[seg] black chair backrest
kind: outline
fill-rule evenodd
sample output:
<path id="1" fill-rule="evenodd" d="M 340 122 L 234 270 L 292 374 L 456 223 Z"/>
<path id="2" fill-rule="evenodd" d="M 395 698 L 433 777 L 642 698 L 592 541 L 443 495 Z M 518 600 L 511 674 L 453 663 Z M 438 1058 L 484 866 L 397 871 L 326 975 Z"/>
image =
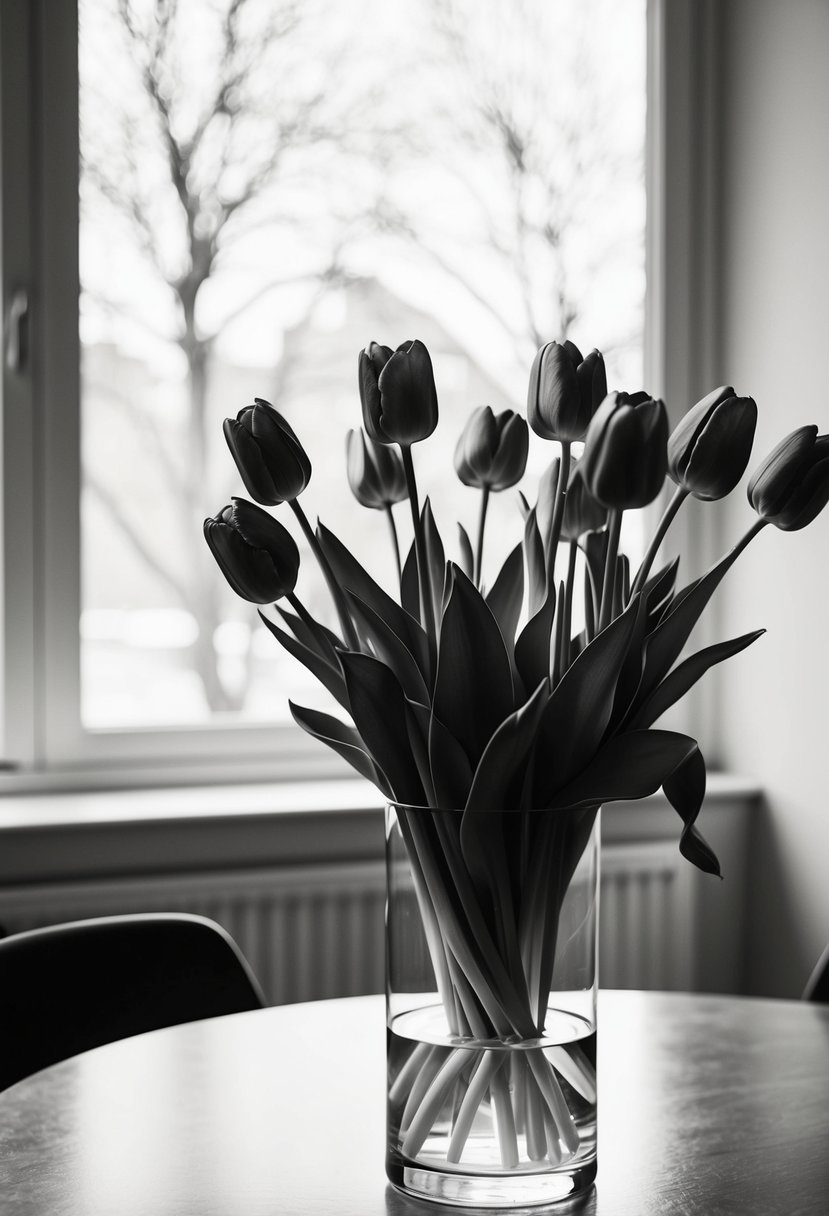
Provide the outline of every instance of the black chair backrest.
<path id="1" fill-rule="evenodd" d="M 0 941 L 0 1090 L 49 1065 L 86 1050 L 133 1035 L 194 1020 L 261 1008 L 266 1003 L 255 977 L 234 941 L 219 925 L 205 918 L 186 914 L 151 914 L 116 916 L 75 922 L 14 934 Z"/>
<path id="2" fill-rule="evenodd" d="M 827 945 L 808 980 L 801 999 L 825 1003 L 829 1003 L 829 946 Z"/>

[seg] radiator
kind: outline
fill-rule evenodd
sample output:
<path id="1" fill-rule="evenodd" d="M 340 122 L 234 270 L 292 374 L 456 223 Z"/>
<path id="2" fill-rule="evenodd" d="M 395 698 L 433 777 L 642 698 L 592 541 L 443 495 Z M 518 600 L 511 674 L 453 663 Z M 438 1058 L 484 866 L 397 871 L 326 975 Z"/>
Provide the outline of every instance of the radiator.
<path id="1" fill-rule="evenodd" d="M 158 876 L 146 878 L 24 886 L 0 890 L 0 925 L 5 933 L 88 917 L 135 912 L 186 911 L 207 916 L 224 926 L 238 943 L 259 978 L 269 1001 L 275 1004 L 383 991 L 384 979 L 384 867 L 380 861 L 355 864 Z M 687 988 L 692 980 L 691 886 L 674 844 L 608 845 L 602 851 L 600 938 L 601 984 L 606 987 Z"/>

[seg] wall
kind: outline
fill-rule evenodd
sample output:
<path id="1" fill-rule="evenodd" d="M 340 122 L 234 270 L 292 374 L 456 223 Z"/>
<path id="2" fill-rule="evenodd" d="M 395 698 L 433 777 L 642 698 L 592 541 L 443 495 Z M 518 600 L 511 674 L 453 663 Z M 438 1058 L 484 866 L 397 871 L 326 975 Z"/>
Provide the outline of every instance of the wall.
<path id="1" fill-rule="evenodd" d="M 721 24 L 716 77 L 720 91 L 718 314 L 717 378 L 755 396 L 761 416 L 755 448 L 757 461 L 786 433 L 802 423 L 816 423 L 821 433 L 829 431 L 826 361 L 829 335 L 829 5 L 823 0 L 724 0 L 717 10 Z M 718 633 L 725 638 L 764 625 L 769 632 L 721 678 L 717 696 L 719 760 L 728 768 L 758 779 L 766 794 L 749 861 L 748 990 L 758 994 L 797 996 L 829 935 L 829 784 L 827 780 L 829 660 L 829 510 L 806 530 L 788 535 L 766 528 L 741 560 L 737 576 L 718 593 Z M 724 543 L 739 536 L 751 517 L 744 496 L 738 492 L 716 518 Z"/>

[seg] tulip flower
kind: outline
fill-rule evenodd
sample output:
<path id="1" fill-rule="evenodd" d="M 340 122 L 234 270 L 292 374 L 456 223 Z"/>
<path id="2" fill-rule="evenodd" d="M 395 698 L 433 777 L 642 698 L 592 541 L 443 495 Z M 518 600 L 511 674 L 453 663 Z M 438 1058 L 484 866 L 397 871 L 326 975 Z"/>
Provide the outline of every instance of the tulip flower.
<path id="1" fill-rule="evenodd" d="M 482 406 L 472 413 L 456 445 L 454 463 L 457 475 L 465 485 L 497 492 L 514 486 L 525 473 L 528 451 L 528 431 L 526 421 L 509 409 L 495 416 L 490 406 Z"/>
<path id="2" fill-rule="evenodd" d="M 707 395 L 689 410 L 668 439 L 668 475 L 683 490 L 702 500 L 711 501 L 720 499 L 732 491 L 744 473 L 750 456 L 757 419 L 757 407 L 752 397 L 737 397 L 732 387 L 722 387 Z"/>
<path id="3" fill-rule="evenodd" d="M 782 440 L 755 472 L 750 481 L 747 490 L 749 501 L 762 520 L 786 531 L 799 530 L 811 522 L 820 512 L 829 500 L 829 435 L 820 436 L 815 425 L 800 427 Z"/>
<path id="4" fill-rule="evenodd" d="M 311 464 L 299 440 L 285 418 L 266 401 L 256 398 L 254 404 L 241 410 L 235 419 L 226 419 L 223 427 L 226 440 L 246 488 L 253 498 L 261 504 L 273 506 L 285 501 L 293 502 L 307 486 L 311 475 Z"/>
<path id="5" fill-rule="evenodd" d="M 552 341 L 538 351 L 531 369 L 528 392 L 527 418 L 532 429 L 544 439 L 570 442 L 582 439 L 595 412 L 608 392 L 603 358 L 598 350 L 594 350 L 585 358 L 572 342 L 566 341 L 563 345 Z"/>
<path id="6" fill-rule="evenodd" d="M 608 395 L 591 422 L 587 433 L 581 467 L 586 486 L 592 496 L 604 506 L 619 509 L 641 508 L 655 499 L 663 485 L 667 466 L 668 421 L 664 403 L 660 400 L 653 400 L 644 392 L 632 394 L 613 392 Z"/>
<path id="7" fill-rule="evenodd" d="M 431 361 L 427 348 L 419 340 L 403 342 L 392 354 L 388 348 L 372 342 L 359 356 L 359 383 L 365 428 L 371 439 L 380 444 L 398 443 L 405 448 L 426 438 L 435 430 L 438 419 L 438 403 Z"/>
<path id="8" fill-rule="evenodd" d="M 402 461 L 397 452 L 388 445 L 375 444 L 370 438 L 367 443 L 362 430 L 349 430 L 346 441 L 347 463 L 347 475 L 350 488 L 360 504 L 368 508 L 381 510 L 405 499 L 408 493 Z"/>
<path id="9" fill-rule="evenodd" d="M 293 593 L 298 574 L 300 559 L 297 547 L 289 532 L 267 512 L 244 499 L 232 498 L 232 505 L 227 506 L 214 518 L 205 519 L 203 526 L 205 538 L 218 565 L 233 590 L 245 600 L 258 604 L 271 603 Z"/>
<path id="10" fill-rule="evenodd" d="M 408 496 L 407 480 L 401 456 L 389 445 L 375 444 L 370 438 L 367 443 L 362 431 L 349 430 L 346 442 L 347 464 L 347 475 L 350 487 L 358 502 L 368 508 L 386 511 L 398 575 L 398 579 L 402 581 L 402 569 L 397 531 L 391 507 Z"/>
<path id="11" fill-rule="evenodd" d="M 566 493 L 561 533 L 563 538 L 572 542 L 576 541 L 587 532 L 600 530 L 606 525 L 608 512 L 606 507 L 601 504 L 590 494 L 585 483 L 580 462 L 577 462 L 572 470 Z"/>

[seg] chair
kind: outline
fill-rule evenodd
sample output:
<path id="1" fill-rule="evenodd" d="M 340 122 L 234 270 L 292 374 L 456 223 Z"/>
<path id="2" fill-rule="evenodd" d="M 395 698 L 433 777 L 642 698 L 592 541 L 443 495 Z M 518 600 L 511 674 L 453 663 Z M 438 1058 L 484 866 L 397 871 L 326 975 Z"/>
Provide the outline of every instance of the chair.
<path id="1" fill-rule="evenodd" d="M 823 1003 L 829 1003 L 829 945 L 827 945 L 810 976 L 802 995 L 802 999 Z"/>
<path id="2" fill-rule="evenodd" d="M 78 1053 L 132 1035 L 190 1021 L 261 1008 L 266 1003 L 256 978 L 232 938 L 216 922 L 186 913 L 112 916 L 69 923 L 14 934 L 0 941 L 0 1090 L 47 1066 Z"/>

